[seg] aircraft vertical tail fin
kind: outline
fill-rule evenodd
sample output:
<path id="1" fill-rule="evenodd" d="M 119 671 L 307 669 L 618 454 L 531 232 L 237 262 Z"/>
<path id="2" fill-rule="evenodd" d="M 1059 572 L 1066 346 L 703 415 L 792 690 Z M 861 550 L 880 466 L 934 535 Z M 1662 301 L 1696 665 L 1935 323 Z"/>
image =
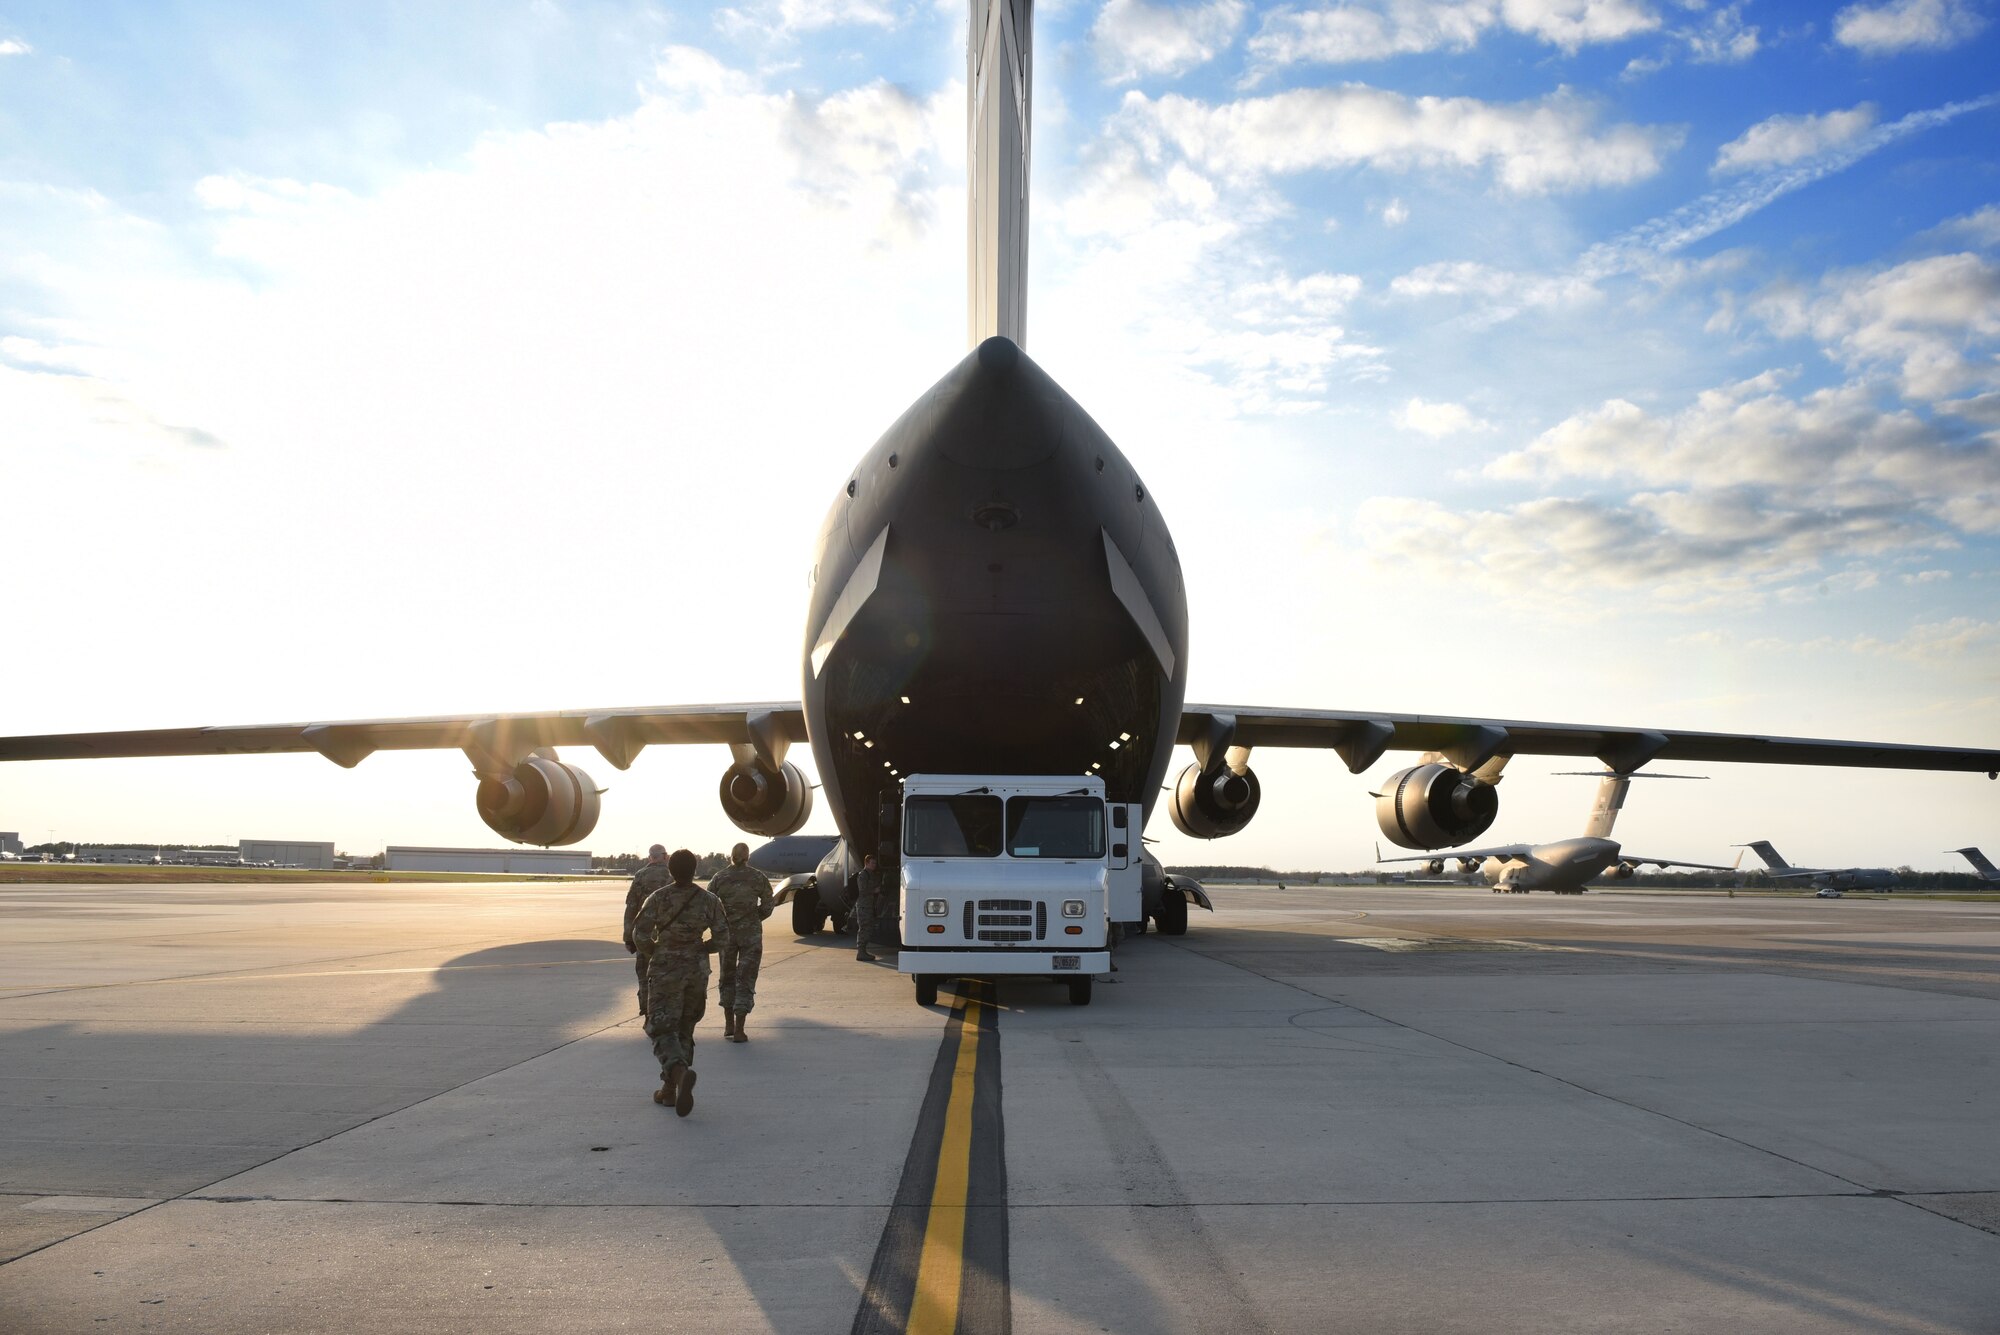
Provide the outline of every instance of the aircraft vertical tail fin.
<path id="1" fill-rule="evenodd" d="M 968 52 L 968 323 L 969 347 L 998 334 L 1025 348 L 1025 303 L 1027 268 L 1033 0 L 971 0 Z"/>
<path id="2" fill-rule="evenodd" d="M 1977 846 L 1954 850 L 1968 860 L 1982 879 L 1991 882 L 2000 881 L 2000 868 L 1996 868 L 1994 864 Z"/>
<path id="3" fill-rule="evenodd" d="M 1757 852 L 1768 868 L 1773 871 L 1784 871 L 1790 869 L 1790 864 L 1778 853 L 1769 841 L 1752 841 L 1747 847 Z"/>
<path id="4" fill-rule="evenodd" d="M 1607 773 L 1600 782 L 1590 816 L 1584 831 L 1585 837 L 1609 839 L 1629 789 L 1631 775 Z"/>

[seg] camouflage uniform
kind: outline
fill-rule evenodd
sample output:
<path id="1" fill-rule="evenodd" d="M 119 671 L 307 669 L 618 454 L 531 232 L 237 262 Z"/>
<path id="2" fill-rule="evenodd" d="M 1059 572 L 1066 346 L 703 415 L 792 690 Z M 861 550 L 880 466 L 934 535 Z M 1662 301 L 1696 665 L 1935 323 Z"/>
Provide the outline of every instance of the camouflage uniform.
<path id="1" fill-rule="evenodd" d="M 672 878 L 664 862 L 657 863 L 649 862 L 641 865 L 632 880 L 626 896 L 623 920 L 623 941 L 628 951 L 637 951 L 633 936 L 634 920 L 646 898 L 655 890 L 671 884 Z M 646 1010 L 647 955 L 635 952 L 635 969 L 639 1010 L 643 1015 Z"/>
<path id="2" fill-rule="evenodd" d="M 633 936 L 642 957 L 648 958 L 646 1024 L 663 1076 L 677 1061 L 693 1068 L 694 1028 L 704 1014 L 710 970 L 707 958 L 708 951 L 731 941 L 727 917 L 720 901 L 711 893 L 691 884 L 686 886 L 670 885 L 649 895 L 634 919 Z M 705 931 L 713 936 L 713 945 L 705 947 L 701 939 Z"/>
<path id="3" fill-rule="evenodd" d="M 763 947 L 763 922 L 773 911 L 773 891 L 769 879 L 752 867 L 731 865 L 715 875 L 707 887 L 723 903 L 729 925 L 730 942 L 719 949 L 718 1001 L 725 1011 L 747 1014 L 753 1009 Z"/>
<path id="4" fill-rule="evenodd" d="M 857 896 L 853 913 L 857 958 L 868 953 L 878 911 L 881 876 L 879 870 L 865 867 L 857 875 Z"/>

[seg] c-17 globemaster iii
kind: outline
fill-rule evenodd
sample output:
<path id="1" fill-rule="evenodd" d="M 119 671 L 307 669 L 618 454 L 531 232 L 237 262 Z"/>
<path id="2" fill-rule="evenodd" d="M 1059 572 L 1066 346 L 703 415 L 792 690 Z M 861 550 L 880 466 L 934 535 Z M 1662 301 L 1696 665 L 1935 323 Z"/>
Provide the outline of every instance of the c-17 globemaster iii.
<path id="1" fill-rule="evenodd" d="M 1174 825 L 1194 838 L 1234 836 L 1257 815 L 1262 789 L 1250 762 L 1257 747 L 1329 748 L 1357 775 L 1391 751 L 1428 754 L 1383 781 L 1376 816 L 1385 836 L 1411 850 L 1459 846 L 1484 834 L 1498 813 L 1497 766 L 1516 754 L 1588 757 L 1625 776 L 1656 760 L 1820 765 L 2000 773 L 2000 749 L 1891 744 L 1364 710 L 1187 703 L 1191 634 L 1182 568 L 1172 532 L 1140 470 L 1025 348 L 1032 29 L 1030 0 L 972 0 L 968 54 L 969 350 L 838 479 L 807 564 L 811 596 L 800 648 L 801 693 L 793 700 L 219 726 L 0 738 L 0 760 L 315 752 L 346 768 L 383 749 L 461 749 L 472 765 L 478 814 L 500 836 L 529 845 L 576 844 L 598 820 L 601 788 L 556 748 L 587 746 L 622 771 L 649 745 L 704 743 L 729 749 L 718 802 L 739 829 L 769 838 L 801 830 L 814 806 L 814 787 L 787 752 L 808 743 L 850 872 L 875 851 L 894 886 L 901 778 L 911 774 L 1099 775 L 1107 804 L 1138 804 L 1149 817 L 1164 791 Z M 1148 916 L 1185 911 L 1185 893 L 1147 853 L 1142 904 Z M 1176 745 L 1186 744 L 1194 760 L 1168 776 Z"/>
<path id="2" fill-rule="evenodd" d="M 1971 846 L 1953 850 L 1966 858 L 1982 880 L 1990 882 L 2000 882 L 2000 869 L 1996 867 L 1978 847 Z"/>
<path id="3" fill-rule="evenodd" d="M 1607 771 L 1593 774 L 1601 780 L 1584 833 L 1578 837 L 1542 844 L 1510 844 L 1448 851 L 1448 859 L 1457 860 L 1463 873 L 1481 872 L 1495 893 L 1524 893 L 1540 889 L 1559 894 L 1582 894 L 1590 881 L 1603 874 L 1615 879 L 1630 879 L 1640 866 L 1674 867 L 1727 872 L 1735 868 L 1628 854 L 1610 837 L 1633 778 L 1695 778 L 1700 776 L 1668 775 L 1639 775 Z M 1443 873 L 1446 857 L 1380 859 L 1378 850 L 1378 863 L 1426 862 L 1432 875 Z"/>
<path id="4" fill-rule="evenodd" d="M 1768 841 L 1755 841 L 1742 846 L 1756 851 L 1768 868 L 1767 875 L 1774 880 L 1804 879 L 1817 888 L 1838 890 L 1893 889 L 1900 876 L 1890 868 L 1842 868 L 1838 869 L 1795 867 L 1788 863 Z"/>

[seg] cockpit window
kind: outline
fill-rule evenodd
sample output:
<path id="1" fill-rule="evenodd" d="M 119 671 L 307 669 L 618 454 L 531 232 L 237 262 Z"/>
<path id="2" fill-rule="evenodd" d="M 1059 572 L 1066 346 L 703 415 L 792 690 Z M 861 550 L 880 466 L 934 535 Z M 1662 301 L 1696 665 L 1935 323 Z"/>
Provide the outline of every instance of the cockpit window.
<path id="1" fill-rule="evenodd" d="M 1093 797 L 1062 796 L 1058 797 L 1014 797 L 1007 802 L 1007 848 L 1010 855 L 1019 858 L 1099 858 L 1104 855 L 1105 823 L 1103 802 Z"/>
<path id="2" fill-rule="evenodd" d="M 999 797 L 987 794 L 913 797 L 906 804 L 904 814 L 904 854 L 918 857 L 994 857 L 1000 853 L 1003 804 Z"/>

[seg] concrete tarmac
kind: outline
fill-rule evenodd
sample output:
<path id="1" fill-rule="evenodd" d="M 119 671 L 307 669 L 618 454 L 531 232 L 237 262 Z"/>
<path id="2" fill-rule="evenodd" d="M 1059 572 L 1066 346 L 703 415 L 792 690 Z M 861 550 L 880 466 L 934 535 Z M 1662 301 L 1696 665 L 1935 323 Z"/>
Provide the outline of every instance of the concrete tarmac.
<path id="1" fill-rule="evenodd" d="M 960 1310 L 957 1328 L 1018 1331 L 2000 1331 L 2000 904 L 1624 894 L 1493 896 L 1479 888 L 1218 888 L 1185 937 L 1129 941 L 1086 1009 L 1049 984 L 1006 984 L 977 1060 L 998 1062 L 1000 1115 L 967 1122 L 1005 1152 L 998 1311 Z M 685 1121 L 650 1103 L 655 1073 L 617 932 L 623 884 L 11 887 L 0 901 L 0 1331 L 851 1330 L 913 1148 L 933 1114 L 947 1007 L 920 1009 L 890 965 L 858 965 L 845 938 L 796 939 L 772 918 L 750 1044 L 724 1044 L 714 1009 L 699 1030 L 697 1108 Z"/>

